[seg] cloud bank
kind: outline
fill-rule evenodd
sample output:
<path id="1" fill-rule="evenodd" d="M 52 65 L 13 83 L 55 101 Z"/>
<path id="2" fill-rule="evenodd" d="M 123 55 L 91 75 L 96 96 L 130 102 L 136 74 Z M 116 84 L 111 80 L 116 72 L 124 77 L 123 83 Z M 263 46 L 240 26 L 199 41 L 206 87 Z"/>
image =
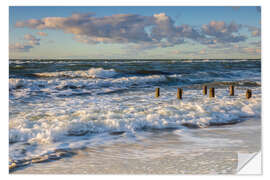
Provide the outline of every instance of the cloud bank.
<path id="1" fill-rule="evenodd" d="M 11 51 L 20 52 L 29 52 L 30 50 L 31 49 L 35 47 L 36 46 L 40 45 L 40 39 L 39 39 L 34 36 L 30 34 L 25 34 L 24 37 L 24 41 L 26 42 L 22 43 L 18 43 L 10 44 L 9 48 L 10 48 Z"/>
<path id="2" fill-rule="evenodd" d="M 245 26 L 247 27 L 249 32 L 250 32 L 253 37 L 257 37 L 256 36 L 260 37 L 261 35 L 261 28 L 260 28 L 253 26 Z"/>
<path id="3" fill-rule="evenodd" d="M 99 43 L 129 43 L 137 45 L 144 48 L 159 47 L 168 47 L 184 43 L 186 39 L 194 41 L 201 44 L 234 43 L 244 41 L 248 38 L 239 34 L 239 30 L 243 27 L 241 25 L 234 23 L 227 24 L 223 21 L 212 21 L 208 24 L 205 24 L 198 28 L 195 28 L 186 24 L 176 25 L 173 19 L 164 13 L 156 14 L 152 16 L 145 16 L 134 14 L 117 14 L 109 16 L 99 17 L 95 17 L 93 13 L 83 14 L 76 13 L 71 15 L 70 17 L 47 17 L 40 19 L 32 19 L 24 21 L 18 21 L 15 26 L 19 28 L 23 28 L 25 27 L 38 30 L 52 29 L 56 30 L 60 30 L 66 33 L 73 34 L 75 40 L 84 43 L 90 43 L 94 44 Z"/>
<path id="4" fill-rule="evenodd" d="M 40 36 L 48 36 L 48 34 L 44 32 L 38 32 L 36 33 Z"/>
<path id="5" fill-rule="evenodd" d="M 240 35 L 233 34 L 239 32 L 239 30 L 241 27 L 242 26 L 235 23 L 226 24 L 224 21 L 211 21 L 209 24 L 205 25 L 202 26 L 202 29 L 203 33 L 214 38 L 217 42 L 226 43 L 232 43 L 236 42 L 245 41 L 247 37 Z"/>
<path id="6" fill-rule="evenodd" d="M 21 43 L 16 43 L 14 44 L 10 44 L 9 49 L 11 50 L 9 51 L 22 52 L 29 52 L 30 49 L 34 47 L 33 46 Z"/>

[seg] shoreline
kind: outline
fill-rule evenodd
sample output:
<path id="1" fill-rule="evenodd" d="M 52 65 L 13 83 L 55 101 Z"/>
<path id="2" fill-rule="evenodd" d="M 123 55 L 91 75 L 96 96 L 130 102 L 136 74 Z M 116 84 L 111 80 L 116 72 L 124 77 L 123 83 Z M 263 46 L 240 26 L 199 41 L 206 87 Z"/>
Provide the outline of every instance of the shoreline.
<path id="1" fill-rule="evenodd" d="M 188 129 L 188 133 L 178 130 L 163 132 L 148 133 L 147 138 L 140 139 L 146 135 L 137 136 L 138 142 L 129 142 L 128 144 L 121 140 L 116 143 L 111 144 L 84 148 L 76 151 L 74 156 L 67 157 L 62 159 L 48 162 L 34 163 L 28 166 L 20 167 L 10 174 L 235 174 L 237 167 L 237 156 L 238 152 L 245 153 L 250 153 L 259 151 L 261 146 L 261 121 L 250 119 L 239 124 L 197 129 Z"/>

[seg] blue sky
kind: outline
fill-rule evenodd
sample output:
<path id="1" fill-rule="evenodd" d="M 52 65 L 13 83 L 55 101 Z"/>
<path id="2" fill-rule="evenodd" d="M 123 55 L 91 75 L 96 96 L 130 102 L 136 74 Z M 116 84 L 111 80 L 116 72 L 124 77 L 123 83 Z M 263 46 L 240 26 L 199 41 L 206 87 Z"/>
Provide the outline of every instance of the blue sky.
<path id="1" fill-rule="evenodd" d="M 130 58 L 140 59 L 151 58 L 155 59 L 160 58 L 184 59 L 189 58 L 199 58 L 206 59 L 224 58 L 228 59 L 239 58 L 260 58 L 261 52 L 261 27 L 260 29 L 261 15 L 260 8 L 256 7 L 209 7 L 205 6 L 197 7 L 179 7 L 175 6 L 167 7 L 119 7 L 115 6 L 109 7 L 32 7 L 17 6 L 19 7 L 10 7 L 9 12 L 9 54 L 10 58 L 52 58 L 59 59 L 63 58 L 78 59 L 125 59 Z"/>

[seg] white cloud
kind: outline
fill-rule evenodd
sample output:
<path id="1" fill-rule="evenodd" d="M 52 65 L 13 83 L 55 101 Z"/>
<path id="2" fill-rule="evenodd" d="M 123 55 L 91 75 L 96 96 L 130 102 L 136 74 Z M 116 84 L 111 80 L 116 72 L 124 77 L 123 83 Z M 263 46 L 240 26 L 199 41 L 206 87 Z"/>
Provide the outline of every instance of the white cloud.
<path id="1" fill-rule="evenodd" d="M 204 24 L 202 27 L 202 30 L 206 35 L 214 37 L 217 42 L 226 43 L 233 43 L 237 42 L 244 41 L 248 38 L 246 37 L 241 35 L 235 34 L 233 33 L 237 33 L 241 27 L 242 26 L 235 23 L 226 24 L 224 21 L 212 21 L 208 24 Z"/>
<path id="2" fill-rule="evenodd" d="M 40 39 L 39 39 L 34 36 L 30 34 L 25 34 L 24 37 L 25 40 L 27 40 L 27 43 L 33 46 L 38 45 L 40 45 Z"/>
<path id="3" fill-rule="evenodd" d="M 261 28 L 260 28 L 253 26 L 246 25 L 245 27 L 249 29 L 248 30 L 254 38 L 255 37 L 257 36 L 258 37 L 262 36 L 261 35 Z"/>
<path id="4" fill-rule="evenodd" d="M 38 32 L 36 33 L 40 36 L 48 36 L 48 34 L 44 32 Z"/>
<path id="5" fill-rule="evenodd" d="M 10 44 L 9 49 L 11 50 L 9 51 L 20 52 L 29 52 L 30 50 L 31 49 L 35 47 L 36 46 L 40 45 L 40 39 L 39 39 L 34 36 L 30 34 L 25 34 L 24 37 L 25 42 L 23 43 L 18 43 Z"/>
<path id="6" fill-rule="evenodd" d="M 10 51 L 13 52 L 11 51 L 18 52 L 29 52 L 30 49 L 34 47 L 33 46 L 21 43 L 14 43 L 16 44 L 11 44 L 9 47 Z"/>
<path id="7" fill-rule="evenodd" d="M 247 37 L 237 34 L 242 26 L 235 23 L 226 24 L 224 21 L 212 21 L 208 24 L 206 24 L 201 27 L 196 29 L 189 25 L 185 24 L 178 26 L 175 23 L 172 18 L 164 13 L 155 14 L 152 16 L 145 16 L 133 14 L 117 14 L 109 16 L 99 17 L 95 17 L 93 13 L 83 14 L 76 13 L 78 14 L 73 14 L 69 17 L 46 17 L 42 19 L 32 19 L 24 21 L 18 21 L 15 26 L 21 28 L 26 27 L 39 30 L 50 29 L 60 30 L 66 33 L 73 34 L 76 41 L 84 43 L 122 43 L 136 44 L 141 47 L 145 48 L 162 47 L 168 47 L 184 43 L 186 38 L 202 44 L 210 45 L 210 44 L 214 45 L 218 43 L 232 43 L 245 41 Z"/>

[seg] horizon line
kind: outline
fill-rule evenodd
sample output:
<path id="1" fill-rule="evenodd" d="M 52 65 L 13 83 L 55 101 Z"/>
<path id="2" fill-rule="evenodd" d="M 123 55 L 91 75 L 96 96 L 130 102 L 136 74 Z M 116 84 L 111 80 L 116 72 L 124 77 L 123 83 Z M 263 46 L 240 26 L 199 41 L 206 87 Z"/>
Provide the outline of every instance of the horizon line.
<path id="1" fill-rule="evenodd" d="M 77 58 L 72 59 L 70 58 L 62 58 L 56 59 L 58 58 L 9 58 L 9 60 L 261 60 L 261 58 L 223 58 L 225 59 L 219 58 L 196 58 L 192 59 L 188 58 L 179 59 L 175 58 L 169 58 L 167 59 L 163 58 L 157 59 L 159 58 L 144 58 L 146 59 L 138 58 L 139 59 L 135 58 L 126 59 L 120 58 L 111 58 L 113 59 L 103 58 L 88 59 L 82 58 L 83 59 Z"/>

